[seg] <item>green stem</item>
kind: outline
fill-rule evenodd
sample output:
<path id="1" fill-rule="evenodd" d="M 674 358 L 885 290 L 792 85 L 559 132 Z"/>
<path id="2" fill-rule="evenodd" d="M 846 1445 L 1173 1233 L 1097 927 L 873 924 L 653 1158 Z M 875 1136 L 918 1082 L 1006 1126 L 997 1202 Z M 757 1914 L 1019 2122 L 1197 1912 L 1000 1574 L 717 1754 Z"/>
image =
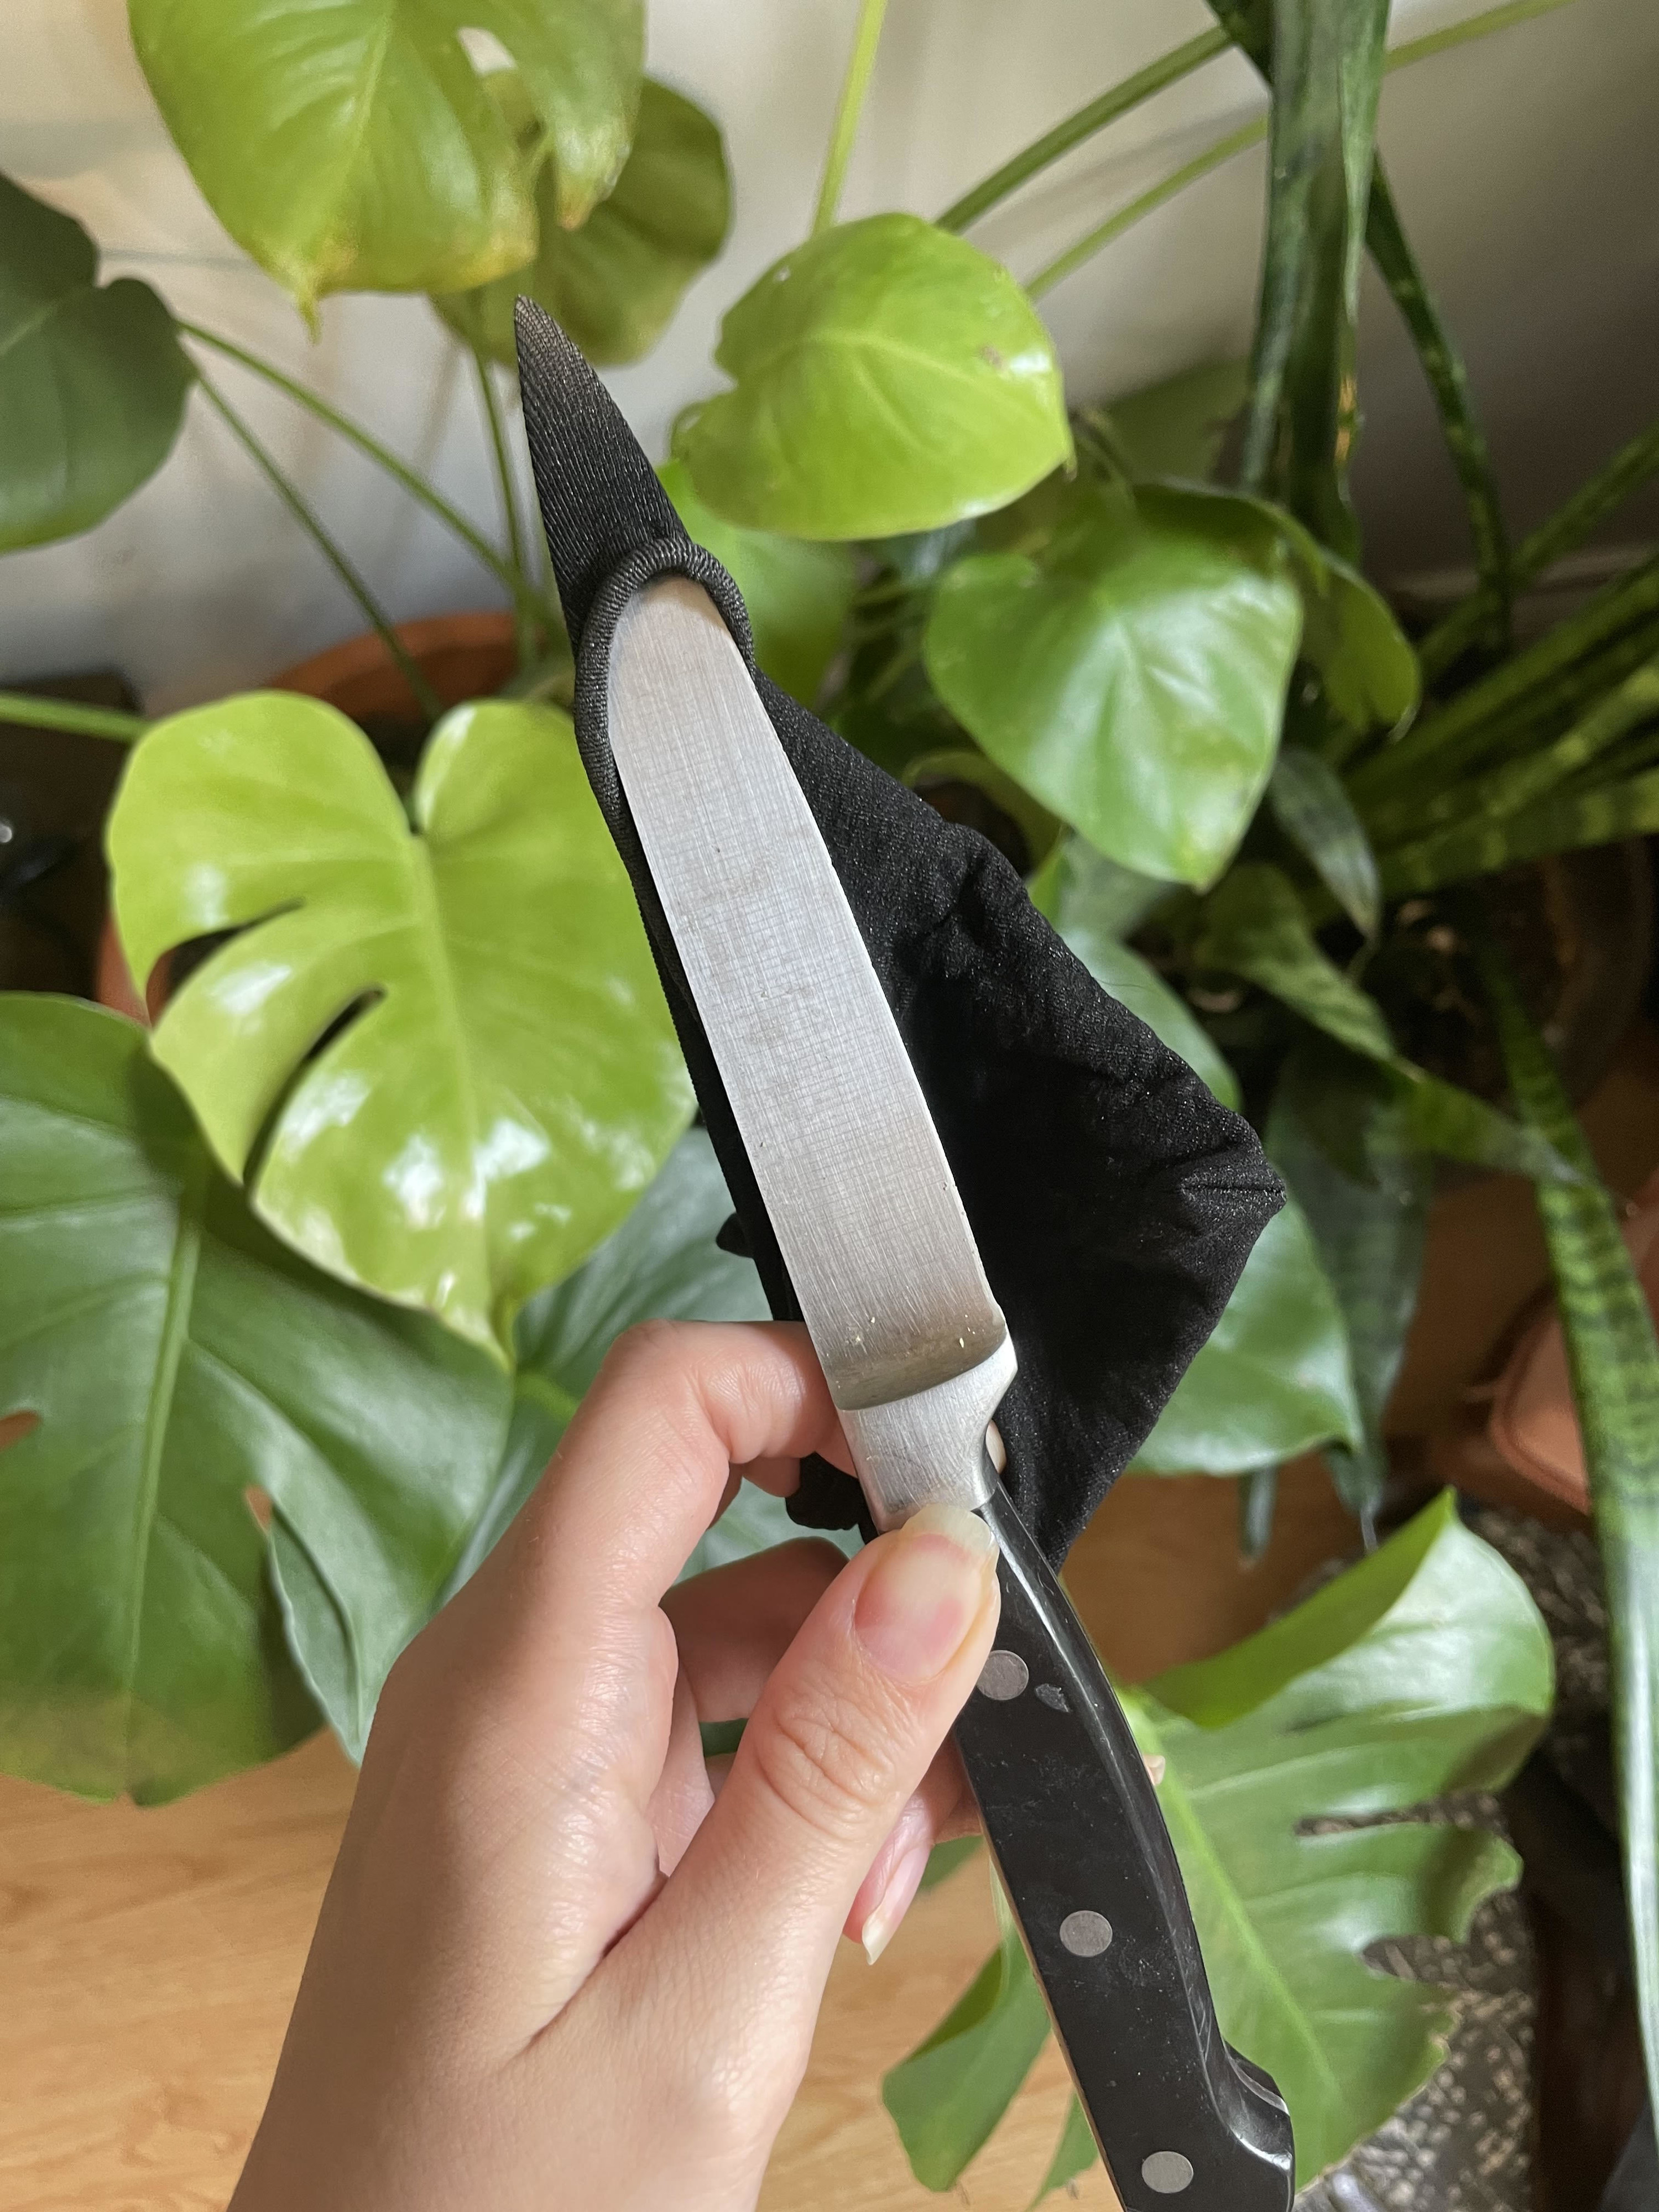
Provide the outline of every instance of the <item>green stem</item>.
<path id="1" fill-rule="evenodd" d="M 1015 155 L 951 204 L 937 220 L 937 227 L 953 233 L 962 231 L 1033 177 L 1123 114 L 1230 48 L 1232 40 L 1218 27 L 1184 43 L 1089 102 Z"/>
<path id="2" fill-rule="evenodd" d="M 477 344 L 470 347 L 490 440 L 512 568 L 520 580 L 527 582 L 528 572 L 524 538 L 511 465 L 506 426 L 490 362 Z M 520 670 L 532 665 L 536 655 L 535 624 L 529 606 L 521 599 L 514 599 L 515 634 Z"/>
<path id="3" fill-rule="evenodd" d="M 135 743 L 150 726 L 143 717 L 118 710 L 102 708 L 73 701 L 0 690 L 0 721 L 97 737 L 121 743 Z"/>
<path id="4" fill-rule="evenodd" d="M 1556 10 L 1571 0 L 1504 0 L 1504 3 L 1411 41 L 1404 42 L 1391 53 L 1388 67 L 1407 66 Z"/>
<path id="5" fill-rule="evenodd" d="M 1264 117 L 1229 134 L 1133 200 L 1044 267 L 1025 286 L 1030 297 L 1041 297 L 1125 231 L 1192 183 L 1267 137 L 1268 119 Z"/>
<path id="6" fill-rule="evenodd" d="M 316 544 L 384 644 L 422 710 L 435 720 L 443 714 L 442 702 L 397 636 L 392 624 L 354 565 L 334 543 L 300 492 L 289 481 L 245 421 L 205 376 L 198 375 L 198 386 L 298 522 Z"/>
<path id="7" fill-rule="evenodd" d="M 811 231 L 815 237 L 835 224 L 846 173 L 874 66 L 885 12 L 886 0 L 861 0 L 854 46 L 836 115 Z"/>
<path id="8" fill-rule="evenodd" d="M 1516 547 L 1511 567 L 1512 585 L 1518 590 L 1534 580 L 1549 567 L 1583 544 L 1603 519 L 1614 511 L 1659 469 L 1659 422 L 1636 436 L 1551 517 Z M 1492 611 L 1487 586 L 1484 585 L 1451 610 L 1423 641 L 1419 651 L 1425 680 L 1443 672 L 1482 630 Z"/>
<path id="9" fill-rule="evenodd" d="M 505 562 L 486 538 L 428 482 L 368 432 L 273 364 L 214 332 L 186 321 L 178 325 L 185 335 L 233 360 L 279 390 L 354 446 L 387 473 L 456 535 L 512 594 L 515 604 L 530 615 L 539 617 L 540 610 L 533 588 Z"/>

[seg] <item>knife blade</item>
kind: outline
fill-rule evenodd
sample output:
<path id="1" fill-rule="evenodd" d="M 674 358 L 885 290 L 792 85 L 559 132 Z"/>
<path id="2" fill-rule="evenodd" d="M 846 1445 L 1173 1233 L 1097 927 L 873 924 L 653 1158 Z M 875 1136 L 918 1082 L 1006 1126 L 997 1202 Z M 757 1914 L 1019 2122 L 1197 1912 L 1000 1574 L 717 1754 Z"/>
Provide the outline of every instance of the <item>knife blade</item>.
<path id="1" fill-rule="evenodd" d="M 1270 2080 L 1223 2042 L 1176 1860 L 1134 1739 L 1085 1633 L 997 1478 L 987 1432 L 1017 1358 L 920 1085 L 817 826 L 723 619 L 699 585 L 670 575 L 638 591 L 617 623 L 607 677 L 609 735 L 618 776 L 687 987 L 708 1038 L 878 1528 L 894 1528 L 927 1502 L 978 1510 L 999 1538 L 1002 1611 L 997 1644 L 955 1732 L 992 1849 L 1102 2156 L 1127 2212 L 1172 2199 L 1191 2212 L 1286 2212 L 1294 2192 L 1290 2118 Z"/>

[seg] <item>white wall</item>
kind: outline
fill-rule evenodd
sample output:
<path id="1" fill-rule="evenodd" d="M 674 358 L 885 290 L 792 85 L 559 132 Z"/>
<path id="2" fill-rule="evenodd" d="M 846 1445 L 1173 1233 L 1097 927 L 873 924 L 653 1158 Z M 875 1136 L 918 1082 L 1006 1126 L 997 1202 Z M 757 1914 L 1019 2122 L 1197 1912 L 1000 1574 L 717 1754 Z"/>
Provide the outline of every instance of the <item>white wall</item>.
<path id="1" fill-rule="evenodd" d="M 1422 256 L 1462 334 L 1519 521 L 1524 526 L 1659 404 L 1659 0 L 1574 0 L 1574 5 L 1393 78 L 1384 95 L 1383 145 Z M 183 313 L 280 359 L 423 465 L 477 518 L 490 520 L 495 501 L 472 393 L 448 343 L 422 301 L 356 296 L 330 302 L 314 348 L 286 301 L 223 235 L 170 147 L 128 46 L 123 0 L 0 0 L 0 167 L 88 223 L 112 272 L 143 275 Z M 0 679 L 113 662 L 161 709 L 252 681 L 361 626 L 349 599 L 199 404 L 163 474 L 102 528 L 72 544 L 0 560 Z M 1199 0 L 892 0 L 880 69 L 846 198 L 850 215 L 900 204 L 930 214 L 1064 112 L 1212 20 Z M 856 0 L 652 0 L 651 66 L 711 109 L 727 132 L 738 213 L 728 252 L 696 285 L 654 356 L 610 380 L 653 452 L 680 404 L 719 384 L 708 357 L 721 309 L 805 228 Z M 1139 227 L 1048 301 L 1077 398 L 1103 397 L 1246 345 L 1255 281 L 1263 172 L 1259 153 L 1217 174 Z M 492 601 L 471 560 L 381 478 L 281 400 L 228 371 L 223 378 L 398 616 Z M 1138 112 L 975 234 L 1023 273 L 1262 102 L 1249 67 L 1230 56 Z M 1366 436 L 1358 471 L 1374 562 L 1386 573 L 1459 557 L 1456 506 L 1417 372 L 1385 300 L 1370 301 L 1364 337 Z M 1395 0 L 1395 40 L 1471 12 L 1471 0 Z"/>

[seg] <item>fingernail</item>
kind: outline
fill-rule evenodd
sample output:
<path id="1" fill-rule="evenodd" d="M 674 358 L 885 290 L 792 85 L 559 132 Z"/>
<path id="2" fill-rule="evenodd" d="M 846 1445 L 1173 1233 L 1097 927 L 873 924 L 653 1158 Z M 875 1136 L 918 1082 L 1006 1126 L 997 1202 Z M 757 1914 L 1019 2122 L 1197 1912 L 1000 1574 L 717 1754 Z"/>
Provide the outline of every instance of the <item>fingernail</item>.
<path id="1" fill-rule="evenodd" d="M 1166 1771 L 1166 1759 L 1164 1755 L 1153 1754 L 1146 1757 L 1144 1762 L 1149 1778 L 1155 1788 L 1162 1784 Z"/>
<path id="2" fill-rule="evenodd" d="M 878 1559 L 860 1594 L 854 1613 L 855 1628 L 867 1652 L 883 1671 L 899 1680 L 921 1684 L 939 1674 L 960 1649 L 979 1614 L 996 1560 L 996 1541 L 983 1520 L 963 1508 L 935 1504 L 925 1507 L 893 1535 L 881 1540 Z"/>
<path id="3" fill-rule="evenodd" d="M 860 1937 L 869 1963 L 873 1966 L 887 1947 L 919 1889 L 929 1858 L 929 1848 L 925 1843 L 914 1845 L 896 1863 L 878 1902 L 865 1921 Z"/>

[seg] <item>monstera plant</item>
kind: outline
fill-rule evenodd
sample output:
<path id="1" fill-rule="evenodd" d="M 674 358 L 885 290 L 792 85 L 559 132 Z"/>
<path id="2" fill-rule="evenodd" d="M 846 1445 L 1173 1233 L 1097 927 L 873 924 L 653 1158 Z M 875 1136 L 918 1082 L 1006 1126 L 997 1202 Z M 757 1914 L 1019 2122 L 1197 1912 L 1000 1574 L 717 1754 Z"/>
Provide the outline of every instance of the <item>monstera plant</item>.
<path id="1" fill-rule="evenodd" d="M 616 1333 L 640 1315 L 759 1315 L 754 1269 L 714 1246 L 726 1206 L 622 872 L 582 778 L 568 717 L 570 654 L 509 467 L 511 302 L 529 291 L 603 364 L 644 352 L 725 239 L 730 191 L 717 125 L 643 70 L 640 0 L 129 0 L 135 48 L 178 147 L 217 217 L 314 326 L 342 289 L 422 293 L 473 363 L 504 508 L 499 544 L 362 427 L 224 331 L 183 321 L 144 283 L 100 283 L 96 246 L 71 219 L 0 179 L 0 550 L 22 550 L 94 526 L 163 464 L 191 404 L 214 409 L 346 585 L 406 681 L 424 746 L 407 790 L 343 714 L 285 692 L 228 698 L 163 720 L 0 693 L 0 718 L 83 731 L 131 747 L 107 836 L 117 925 L 154 1028 L 69 999 L 0 995 L 0 1765 L 88 1794 L 158 1801 L 271 1755 L 326 1721 L 359 1753 L 389 1664 L 518 1510 Z M 1321 1447 L 1370 1544 L 1385 1503 L 1382 1416 L 1414 1305 L 1436 1157 L 1532 1177 L 1558 1278 L 1613 1607 L 1624 1788 L 1634 1868 L 1653 1829 L 1659 1351 L 1615 1221 L 1482 883 L 1522 863 L 1659 827 L 1659 570 L 1635 567 L 1543 635 L 1516 642 L 1516 597 L 1659 465 L 1659 433 L 1636 441 L 1539 532 L 1511 546 L 1456 350 L 1416 267 L 1373 143 L 1382 75 L 1560 3 L 1518 0 L 1390 50 L 1386 0 L 1212 0 L 1218 24 L 1088 102 L 939 215 L 837 216 L 884 7 L 864 0 L 811 232 L 728 310 L 715 357 L 721 386 L 681 417 L 661 474 L 684 520 L 744 589 L 764 667 L 897 777 L 996 837 L 1089 969 L 1261 1129 L 1292 1194 L 1139 1457 L 1141 1472 L 1246 1475 L 1246 1541 L 1261 1540 L 1282 1461 Z M 1306 2178 L 1336 2162 L 1431 2074 L 1443 2045 L 1444 1994 L 1373 1972 L 1364 1949 L 1387 1935 L 1458 1932 L 1515 1864 L 1492 1838 L 1401 1817 L 1448 1789 L 1501 1782 L 1548 1707 L 1548 1646 L 1520 1583 L 1440 1504 L 1261 1637 L 1135 1694 L 1231 2039 L 1285 2085 Z M 1095 411 L 1072 410 L 1037 301 L 1176 191 L 1266 138 L 1273 153 L 1255 348 Z M 313 413 L 457 533 L 515 613 L 519 670 L 498 696 L 445 710 L 373 592 L 214 379 L 228 358 Z M 1366 578 L 1346 477 L 1356 430 L 1355 318 L 1368 251 L 1416 343 L 1468 505 L 1476 588 L 1414 637 Z M 987 211 L 1136 106 L 1237 47 L 1267 81 L 1262 118 L 1230 132 L 1022 279 L 964 235 Z M 884 2090 L 919 2177 L 951 2188 L 1022 2081 L 1048 2030 L 1018 1942 L 1007 1931 L 973 1989 Z M 1632 1882 L 1648 2049 L 1659 2053 L 1659 1905 Z M 777 1522 L 741 1504 L 711 1547 L 773 1540 Z M 1060 2187 L 1093 2154 L 1074 2114 L 1044 2185 Z M 1450 995 L 1462 1012 L 1456 1050 L 1421 1015 Z"/>

